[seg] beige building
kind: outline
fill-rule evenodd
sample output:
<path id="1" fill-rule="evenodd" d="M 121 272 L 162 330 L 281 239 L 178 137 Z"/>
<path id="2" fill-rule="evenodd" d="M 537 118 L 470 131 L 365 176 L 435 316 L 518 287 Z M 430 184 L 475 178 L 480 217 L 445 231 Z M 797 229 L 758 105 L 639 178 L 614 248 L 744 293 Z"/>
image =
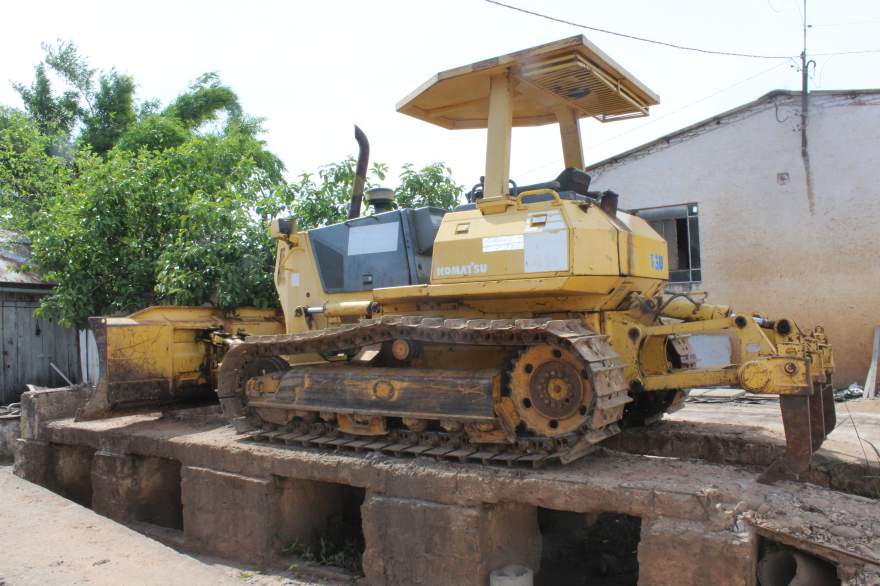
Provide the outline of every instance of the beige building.
<path id="1" fill-rule="evenodd" d="M 711 301 L 730 304 L 738 311 L 760 311 L 772 317 L 793 317 L 802 327 L 825 326 L 835 349 L 837 387 L 864 381 L 869 364 L 873 327 L 880 322 L 880 90 L 810 92 L 807 122 L 807 158 L 801 156 L 801 92 L 774 91 L 752 102 L 590 166 L 594 188 L 618 191 L 622 209 L 638 209 L 669 241 L 671 277 L 680 287 L 709 290 Z"/>

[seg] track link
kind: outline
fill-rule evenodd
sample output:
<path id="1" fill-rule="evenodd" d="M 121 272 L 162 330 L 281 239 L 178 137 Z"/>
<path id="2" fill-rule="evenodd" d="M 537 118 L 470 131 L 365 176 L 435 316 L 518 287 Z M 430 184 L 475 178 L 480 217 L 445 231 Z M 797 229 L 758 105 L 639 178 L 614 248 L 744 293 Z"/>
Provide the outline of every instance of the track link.
<path id="1" fill-rule="evenodd" d="M 306 333 L 274 336 L 252 336 L 231 348 L 225 356 L 219 371 L 217 392 L 225 415 L 239 432 L 250 432 L 252 439 L 287 446 L 304 446 L 365 452 L 372 451 L 401 455 L 424 455 L 453 460 L 495 463 L 539 465 L 555 460 L 566 463 L 581 457 L 594 449 L 599 442 L 619 432 L 618 424 L 625 406 L 630 400 L 619 359 L 606 337 L 590 330 L 579 320 L 525 319 L 450 319 L 415 316 L 388 316 Z M 296 422 L 276 429 L 268 429 L 248 409 L 244 389 L 249 365 L 260 358 L 311 353 L 327 354 L 356 351 L 363 347 L 395 340 L 411 340 L 427 344 L 499 346 L 515 349 L 538 344 L 553 344 L 571 351 L 586 364 L 595 395 L 595 405 L 584 424 L 574 432 L 554 437 L 518 436 L 512 444 L 471 444 L 465 432 L 448 432 L 396 430 L 380 437 L 368 437 L 341 433 L 333 424 Z"/>

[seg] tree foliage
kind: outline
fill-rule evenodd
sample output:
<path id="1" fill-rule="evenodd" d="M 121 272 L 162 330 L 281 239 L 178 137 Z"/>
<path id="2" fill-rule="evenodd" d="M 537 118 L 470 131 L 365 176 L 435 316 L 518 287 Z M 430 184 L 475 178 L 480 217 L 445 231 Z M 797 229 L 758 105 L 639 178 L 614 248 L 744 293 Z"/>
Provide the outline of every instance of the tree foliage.
<path id="1" fill-rule="evenodd" d="M 355 175 L 356 162 L 353 157 L 349 157 L 340 162 L 329 164 L 320 168 L 316 174 L 304 173 L 290 185 L 293 197 L 292 216 L 296 218 L 298 229 L 309 229 L 314 227 L 336 223 L 347 219 L 353 182 Z M 388 170 L 387 166 L 380 163 L 375 163 L 368 168 L 366 190 L 385 179 Z"/>
<path id="2" fill-rule="evenodd" d="M 273 304 L 272 274 L 273 254 L 265 222 L 279 210 L 284 197 L 271 189 L 282 183 L 280 163 L 264 169 L 256 161 L 263 146 L 252 137 L 233 134 L 221 137 L 196 137 L 180 146 L 162 151 L 139 150 L 135 152 L 115 149 L 106 159 L 93 154 L 77 159 L 77 176 L 67 190 L 67 197 L 55 199 L 50 207 L 39 214 L 42 221 L 52 224 L 52 229 L 31 232 L 34 269 L 58 284 L 42 310 L 80 324 L 90 315 L 125 312 L 156 303 L 197 305 L 208 303 L 225 309 L 248 305 L 265 306 Z"/>
<path id="3" fill-rule="evenodd" d="M 92 96 L 93 107 L 83 117 L 84 128 L 79 138 L 96 153 L 103 154 L 113 148 L 122 136 L 136 120 L 134 100 L 135 81 L 129 76 L 111 71 L 100 76 L 98 89 Z"/>
<path id="4" fill-rule="evenodd" d="M 225 111 L 231 119 L 241 118 L 242 111 L 236 94 L 228 87 L 221 83 L 218 75 L 214 71 L 203 75 L 194 82 L 187 91 L 176 98 L 163 112 L 164 116 L 176 119 L 188 130 L 194 130 L 206 122 L 215 120 L 219 112 Z"/>
<path id="5" fill-rule="evenodd" d="M 46 72 L 46 65 L 42 63 L 35 68 L 35 78 L 31 85 L 27 86 L 21 83 L 14 83 L 13 87 L 19 93 L 26 111 L 38 126 L 41 132 L 47 135 L 60 134 L 64 136 L 69 136 L 80 113 L 78 94 L 73 91 L 67 91 L 56 97 L 53 91 L 51 82 Z"/>
<path id="6" fill-rule="evenodd" d="M 65 190 L 70 177 L 70 170 L 65 160 L 50 154 L 54 141 L 54 135 L 41 133 L 40 121 L 21 112 L 0 105 L 0 225 L 25 233 L 36 228 L 36 212 Z"/>
<path id="7" fill-rule="evenodd" d="M 340 162 L 321 167 L 315 175 L 308 173 L 302 174 L 291 186 L 293 200 L 292 213 L 300 230 L 344 221 L 347 217 L 356 161 L 352 156 Z M 411 163 L 403 165 L 395 195 L 395 206 L 400 207 L 416 207 L 429 206 L 452 209 L 459 203 L 464 189 L 451 178 L 451 170 L 442 163 L 433 163 L 417 171 Z M 377 186 L 387 178 L 388 166 L 381 163 L 374 163 L 369 169 L 365 190 Z M 364 209 L 362 213 L 371 213 L 373 209 Z"/>
<path id="8" fill-rule="evenodd" d="M 152 304 L 212 305 L 226 309 L 247 305 L 266 306 L 278 304 L 272 279 L 275 247 L 267 229 L 271 217 L 294 215 L 301 229 L 342 221 L 347 215 L 355 162 L 351 157 L 286 182 L 283 164 L 261 141 L 261 121 L 244 113 L 237 95 L 214 73 L 203 74 L 164 108 L 157 100 L 137 101 L 135 79 L 114 70 L 97 72 L 70 42 L 44 47 L 46 54 L 30 84 L 14 84 L 24 104 L 23 112 L 0 106 L 0 225 L 22 232 L 32 243 L 31 269 L 57 285 L 41 304 L 41 314 L 81 327 L 91 315 L 124 314 Z M 461 193 L 444 164 L 436 163 L 419 170 L 406 164 L 400 176 L 397 199 L 400 206 L 432 205 L 448 208 L 456 204 Z M 370 167 L 367 188 L 387 179 L 388 167 L 378 162 Z M 63 87 L 59 93 L 52 85 L 58 81 Z"/>
<path id="9" fill-rule="evenodd" d="M 451 176 L 451 169 L 442 163 L 436 162 L 417 171 L 412 164 L 404 164 L 400 176 L 400 183 L 395 193 L 395 200 L 400 207 L 410 207 L 431 206 L 450 210 L 460 203 L 463 190 L 462 186 L 455 183 Z"/>

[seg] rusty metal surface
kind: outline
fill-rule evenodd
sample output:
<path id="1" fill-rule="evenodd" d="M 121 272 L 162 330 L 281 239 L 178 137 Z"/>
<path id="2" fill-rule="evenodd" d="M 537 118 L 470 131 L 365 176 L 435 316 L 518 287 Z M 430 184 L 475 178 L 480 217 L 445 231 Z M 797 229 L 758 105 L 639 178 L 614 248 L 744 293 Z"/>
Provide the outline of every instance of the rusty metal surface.
<path id="1" fill-rule="evenodd" d="M 111 352 L 120 352 L 119 348 L 108 348 L 108 328 L 105 318 L 90 318 L 89 325 L 93 332 L 101 371 L 99 379 L 87 401 L 75 416 L 80 420 L 89 420 L 103 418 L 120 409 L 131 410 L 146 408 L 156 408 L 164 404 L 184 400 L 205 400 L 211 397 L 211 385 L 185 381 L 170 381 L 165 377 L 156 376 L 161 373 L 150 359 L 150 353 L 156 349 L 145 343 L 143 350 L 144 359 L 118 360 L 111 360 Z"/>
<path id="2" fill-rule="evenodd" d="M 821 392 L 824 412 L 823 416 L 824 426 L 824 433 L 827 437 L 836 426 L 836 414 L 834 402 L 834 392 L 833 385 L 829 382 L 828 384 L 824 385 Z"/>
<path id="3" fill-rule="evenodd" d="M 556 430 L 564 432 L 575 430 L 580 424 L 581 414 L 579 408 L 585 413 L 594 407 L 594 395 L 591 383 L 579 373 L 584 367 L 572 352 L 559 350 L 549 345 L 538 345 L 527 348 L 516 359 L 510 374 L 510 385 L 511 399 L 521 412 L 523 421 L 530 430 L 543 435 L 553 435 Z"/>
<path id="4" fill-rule="evenodd" d="M 786 448 L 784 456 L 775 462 L 760 475 L 759 482 L 769 483 L 788 478 L 795 478 L 809 469 L 810 463 L 814 449 L 814 445 L 812 437 L 811 410 L 810 404 L 813 397 L 809 395 L 780 395 L 780 404 L 785 432 Z"/>
<path id="5" fill-rule="evenodd" d="M 492 370 L 448 370 L 444 369 L 416 370 L 400 368 L 343 365 L 298 366 L 289 370 L 284 374 L 276 391 L 269 393 L 248 390 L 248 404 L 252 407 L 368 415 L 376 415 L 425 419 L 439 419 L 455 412 L 459 418 L 477 421 L 494 421 L 493 400 L 494 379 L 499 375 Z"/>
<path id="6" fill-rule="evenodd" d="M 574 431 L 551 437 L 504 432 L 505 422 L 499 418 L 496 443 L 486 443 L 491 434 L 482 436 L 468 425 L 480 425 L 458 420 L 458 412 L 450 412 L 436 422 L 452 431 L 431 431 L 397 430 L 379 438 L 366 438 L 341 433 L 334 422 L 312 423 L 273 415 L 273 421 L 290 421 L 274 430 L 257 433 L 255 439 L 292 444 L 316 445 L 359 450 L 388 451 L 395 453 L 417 453 L 446 458 L 513 463 L 539 464 L 551 459 L 568 462 L 588 453 L 601 441 L 620 431 L 617 424 L 629 399 L 622 366 L 606 337 L 590 330 L 579 320 L 524 319 L 520 320 L 450 319 L 409 316 L 367 320 L 326 330 L 290 335 L 250 337 L 227 353 L 218 374 L 218 394 L 225 414 L 239 430 L 253 429 L 254 412 L 244 391 L 248 363 L 262 356 L 274 356 L 316 352 L 324 354 L 357 350 L 362 347 L 402 339 L 428 344 L 508 347 L 514 353 L 524 346 L 547 344 L 569 353 L 581 361 L 595 396 L 592 409 L 584 413 L 581 425 Z M 496 397 L 496 416 L 503 412 L 504 397 Z M 260 407 L 263 417 L 259 424 L 266 423 L 266 409 Z"/>
<path id="7" fill-rule="evenodd" d="M 826 436 L 826 427 L 824 421 L 825 410 L 823 405 L 824 399 L 823 393 L 819 390 L 808 397 L 809 407 L 810 428 L 811 440 L 811 454 L 821 446 Z"/>

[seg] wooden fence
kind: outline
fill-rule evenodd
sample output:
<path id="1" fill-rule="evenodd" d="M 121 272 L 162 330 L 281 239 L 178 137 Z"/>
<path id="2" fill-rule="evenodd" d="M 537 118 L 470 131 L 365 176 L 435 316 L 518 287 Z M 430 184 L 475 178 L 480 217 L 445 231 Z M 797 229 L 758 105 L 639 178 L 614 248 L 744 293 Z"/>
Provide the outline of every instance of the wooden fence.
<path id="1" fill-rule="evenodd" d="M 38 305 L 38 297 L 19 294 L 0 294 L 0 339 L 2 343 L 2 367 L 0 371 L 0 405 L 17 401 L 26 384 L 50 387 L 57 387 L 67 384 L 65 380 L 52 366 L 53 365 L 72 382 L 79 382 L 79 360 L 76 333 L 71 329 L 61 327 L 53 321 L 34 317 L 34 311 Z"/>

